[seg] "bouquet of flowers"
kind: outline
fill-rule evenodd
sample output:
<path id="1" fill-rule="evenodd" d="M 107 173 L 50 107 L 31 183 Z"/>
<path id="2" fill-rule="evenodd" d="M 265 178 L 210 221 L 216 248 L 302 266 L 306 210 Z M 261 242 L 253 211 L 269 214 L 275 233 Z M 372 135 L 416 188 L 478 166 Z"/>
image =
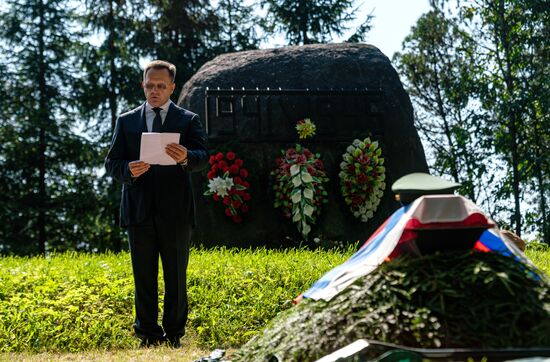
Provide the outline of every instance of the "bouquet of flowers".
<path id="1" fill-rule="evenodd" d="M 329 180 L 319 154 L 313 154 L 309 149 L 297 144 L 295 146 L 281 152 L 281 157 L 276 158 L 277 168 L 270 173 L 274 178 L 274 185 L 275 197 L 274 208 L 281 208 L 285 217 L 290 219 L 297 224 L 298 230 L 306 240 L 311 229 L 311 225 L 314 224 L 321 211 L 321 205 L 327 202 L 327 193 L 323 185 Z M 314 134 L 315 127 L 310 135 Z"/>
<path id="2" fill-rule="evenodd" d="M 203 194 L 207 196 L 212 196 L 213 200 L 223 203 L 225 210 L 225 215 L 230 218 L 237 224 L 242 222 L 242 214 L 247 213 L 249 209 L 247 203 L 252 198 L 249 192 L 250 184 L 246 180 L 248 173 L 247 169 L 243 167 L 243 160 L 237 157 L 234 152 L 230 151 L 224 155 L 221 151 L 211 156 L 209 162 L 211 166 L 207 176 L 209 180 L 208 189 Z"/>
<path id="3" fill-rule="evenodd" d="M 355 139 L 343 155 L 343 161 L 340 165 L 341 170 L 339 175 L 342 193 L 346 203 L 349 207 L 354 216 L 364 222 L 373 217 L 383 195 L 385 187 L 385 175 L 384 160 L 381 156 L 381 149 L 376 141 L 372 142 L 368 137 L 363 140 Z"/>
<path id="4" fill-rule="evenodd" d="M 299 120 L 296 125 L 296 129 L 300 139 L 305 139 L 314 135 L 316 131 L 316 125 L 312 122 L 310 118 L 304 118 L 306 119 Z"/>

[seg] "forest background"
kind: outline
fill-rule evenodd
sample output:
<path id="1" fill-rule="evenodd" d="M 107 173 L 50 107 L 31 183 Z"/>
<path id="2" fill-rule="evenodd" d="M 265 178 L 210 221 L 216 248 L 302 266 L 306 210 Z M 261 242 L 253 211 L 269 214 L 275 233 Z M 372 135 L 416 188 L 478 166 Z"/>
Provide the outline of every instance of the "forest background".
<path id="1" fill-rule="evenodd" d="M 120 186 L 104 175 L 103 164 L 117 115 L 140 104 L 144 96 L 139 86 L 144 59 L 166 59 L 176 64 L 178 70 L 176 98 L 183 84 L 206 62 L 223 53 L 269 47 L 277 39 L 283 42 L 280 46 L 342 41 L 367 43 L 376 12 L 364 12 L 369 2 L 359 3 L 352 0 L 262 0 L 243 2 L 236 0 L 169 0 L 7 0 L 0 3 L 0 148 L 0 254 L 30 255 L 69 250 L 98 252 L 126 250 L 124 231 L 117 226 Z M 550 118 L 548 113 L 550 98 L 550 11 L 545 0 L 432 0 L 428 11 L 421 16 L 403 41 L 401 51 L 389 56 L 413 102 L 416 126 L 423 141 L 432 173 L 463 184 L 460 193 L 477 203 L 502 226 L 541 242 L 550 243 L 550 225 L 548 205 L 550 198 Z"/>

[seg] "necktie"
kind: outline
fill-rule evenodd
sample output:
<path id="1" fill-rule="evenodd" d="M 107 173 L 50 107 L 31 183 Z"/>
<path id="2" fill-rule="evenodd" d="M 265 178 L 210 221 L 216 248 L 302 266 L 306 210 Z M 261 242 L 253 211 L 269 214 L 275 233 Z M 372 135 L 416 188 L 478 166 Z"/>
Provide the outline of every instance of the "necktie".
<path id="1" fill-rule="evenodd" d="M 152 132 L 161 132 L 162 123 L 162 119 L 160 113 L 161 109 L 160 107 L 156 107 L 152 109 L 155 113 L 156 114 L 154 119 L 153 122 L 152 128 Z"/>

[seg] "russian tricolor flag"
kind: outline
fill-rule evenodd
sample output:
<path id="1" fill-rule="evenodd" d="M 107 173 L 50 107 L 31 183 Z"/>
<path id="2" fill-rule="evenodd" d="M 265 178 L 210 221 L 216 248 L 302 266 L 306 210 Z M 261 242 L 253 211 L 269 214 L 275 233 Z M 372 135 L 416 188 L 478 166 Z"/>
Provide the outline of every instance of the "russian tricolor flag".
<path id="1" fill-rule="evenodd" d="M 427 195 L 419 198 L 412 203 L 402 207 L 392 214 L 351 258 L 328 272 L 316 282 L 302 295 L 306 298 L 329 300 L 360 277 L 368 274 L 385 261 L 406 254 L 419 256 L 431 250 L 462 249 L 469 249 L 488 252 L 496 252 L 513 257 L 527 264 L 533 265 L 515 244 L 501 235 L 496 224 L 471 201 L 461 196 L 449 195 Z"/>

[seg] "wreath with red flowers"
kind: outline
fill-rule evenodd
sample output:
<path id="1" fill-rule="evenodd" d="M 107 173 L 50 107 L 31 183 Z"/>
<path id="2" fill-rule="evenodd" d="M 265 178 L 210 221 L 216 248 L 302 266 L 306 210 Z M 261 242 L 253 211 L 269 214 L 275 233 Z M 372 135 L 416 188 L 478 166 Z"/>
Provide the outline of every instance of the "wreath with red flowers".
<path id="1" fill-rule="evenodd" d="M 297 144 L 295 146 L 281 152 L 282 157 L 276 158 L 277 168 L 270 173 L 274 178 L 274 185 L 275 197 L 274 208 L 281 208 L 284 216 L 297 224 L 298 229 L 306 240 L 311 229 L 311 225 L 314 224 L 321 211 L 321 205 L 327 202 L 327 193 L 323 185 L 329 180 L 325 171 L 324 164 L 320 159 L 320 155 L 312 153 L 309 149 Z"/>
<path id="2" fill-rule="evenodd" d="M 243 167 L 243 160 L 237 157 L 234 152 L 229 151 L 225 154 L 220 152 L 210 157 L 209 162 L 211 166 L 207 176 L 209 181 L 208 188 L 203 194 L 207 196 L 211 196 L 214 201 L 222 203 L 224 206 L 225 215 L 233 220 L 232 221 L 238 224 L 242 222 L 242 214 L 248 213 L 249 209 L 247 202 L 252 198 L 249 192 L 250 187 L 250 183 L 246 180 L 248 176 L 248 170 Z"/>
<path id="3" fill-rule="evenodd" d="M 362 140 L 355 139 L 342 156 L 343 160 L 340 166 L 341 170 L 339 173 L 342 194 L 346 203 L 355 217 L 366 223 L 371 218 L 372 218 L 380 203 L 384 193 L 385 187 L 385 174 L 384 159 L 382 156 L 382 151 L 377 141 L 373 141 L 368 137 Z"/>

